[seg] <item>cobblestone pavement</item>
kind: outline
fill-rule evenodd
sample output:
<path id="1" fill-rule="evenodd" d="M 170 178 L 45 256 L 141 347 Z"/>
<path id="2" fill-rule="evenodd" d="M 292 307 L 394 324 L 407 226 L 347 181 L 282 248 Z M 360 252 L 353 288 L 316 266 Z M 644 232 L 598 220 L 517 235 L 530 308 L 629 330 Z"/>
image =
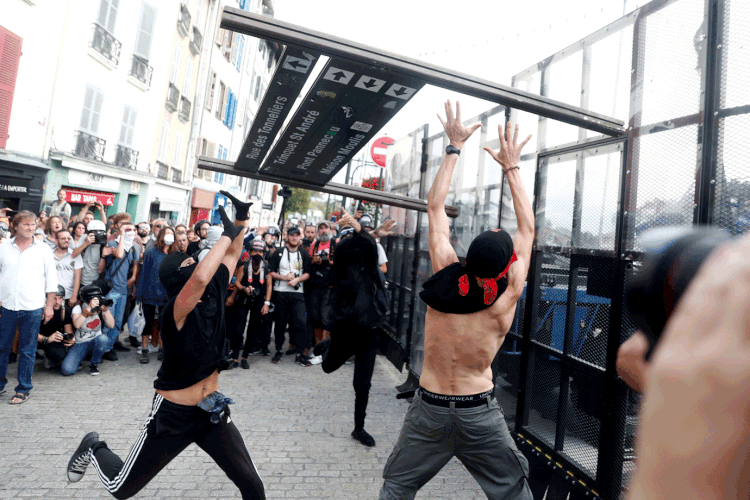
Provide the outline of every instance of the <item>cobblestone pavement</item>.
<path id="1" fill-rule="evenodd" d="M 250 370 L 238 368 L 221 374 L 220 390 L 235 400 L 231 414 L 265 483 L 267 498 L 377 499 L 384 466 L 398 435 L 409 403 L 395 398 L 395 387 L 406 379 L 382 356 L 378 356 L 373 377 L 366 426 L 378 444 L 372 448 L 363 447 L 349 436 L 353 428 L 352 364 L 326 376 L 318 365 L 307 368 L 294 364 L 293 356 L 285 356 L 282 362 L 274 366 L 268 357 L 252 356 Z M 119 354 L 118 362 L 103 361 L 98 378 L 89 375 L 87 365 L 71 378 L 43 368 L 42 360 L 36 362 L 30 399 L 19 407 L 7 404 L 15 388 L 17 363 L 9 365 L 7 391 L 0 399 L 0 498 L 89 499 L 113 498 L 104 491 L 92 467 L 79 483 L 69 483 L 65 477 L 66 463 L 86 432 L 96 430 L 114 452 L 126 456 L 148 415 L 154 391 L 152 384 L 159 366 L 153 354 L 149 365 L 140 365 L 134 350 Z M 173 499 L 184 498 L 217 499 L 240 499 L 240 494 L 215 463 L 195 445 L 190 446 L 161 472 L 135 498 Z M 486 499 L 477 483 L 455 458 L 417 494 L 418 499 Z"/>

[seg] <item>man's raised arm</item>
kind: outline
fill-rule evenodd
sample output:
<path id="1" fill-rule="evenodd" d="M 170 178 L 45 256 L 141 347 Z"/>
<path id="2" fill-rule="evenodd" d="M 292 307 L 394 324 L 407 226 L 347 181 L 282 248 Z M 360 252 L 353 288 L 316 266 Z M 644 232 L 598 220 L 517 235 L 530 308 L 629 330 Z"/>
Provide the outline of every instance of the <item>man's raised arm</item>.
<path id="1" fill-rule="evenodd" d="M 500 164 L 508 181 L 512 197 L 517 220 L 517 230 L 513 238 L 514 248 L 520 265 L 510 268 L 508 275 L 509 285 L 519 296 L 522 292 L 528 271 L 535 230 L 535 222 L 533 210 L 521 178 L 519 165 L 522 149 L 530 139 L 530 134 L 519 146 L 518 142 L 519 127 L 517 123 L 514 131 L 511 123 L 507 122 L 505 135 L 501 125 L 498 126 L 500 145 L 500 150 L 496 152 L 487 147 L 483 148 Z"/>
<path id="2" fill-rule="evenodd" d="M 446 153 L 429 193 L 428 198 L 429 248 L 433 274 L 458 261 L 458 258 L 449 240 L 450 226 L 448 217 L 445 212 L 445 202 L 452 178 L 454 169 L 461 149 L 465 143 L 476 129 L 480 128 L 481 124 L 477 123 L 468 128 L 463 126 L 460 119 L 460 104 L 456 101 L 456 113 L 454 117 L 451 101 L 445 101 L 446 121 L 438 116 L 450 141 L 450 146 L 459 151 L 458 153 Z"/>

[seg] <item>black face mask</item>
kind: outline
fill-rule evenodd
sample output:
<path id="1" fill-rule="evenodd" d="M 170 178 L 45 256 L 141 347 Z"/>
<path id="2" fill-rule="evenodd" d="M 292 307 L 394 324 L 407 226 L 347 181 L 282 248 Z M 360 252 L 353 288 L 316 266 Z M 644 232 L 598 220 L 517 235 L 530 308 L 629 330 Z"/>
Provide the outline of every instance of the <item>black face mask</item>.
<path id="1" fill-rule="evenodd" d="M 258 265 L 263 259 L 262 255 L 254 255 L 251 257 L 253 264 Z"/>

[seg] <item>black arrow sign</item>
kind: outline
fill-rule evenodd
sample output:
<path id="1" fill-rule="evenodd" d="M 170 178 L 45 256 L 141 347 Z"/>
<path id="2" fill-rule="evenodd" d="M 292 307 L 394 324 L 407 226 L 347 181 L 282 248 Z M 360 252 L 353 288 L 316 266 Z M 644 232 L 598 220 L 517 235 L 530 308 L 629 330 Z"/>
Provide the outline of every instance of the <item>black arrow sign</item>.
<path id="1" fill-rule="evenodd" d="M 337 72 L 332 74 L 331 76 L 333 77 L 334 81 L 338 81 L 346 77 L 346 75 L 344 72 L 340 71 Z"/>
<path id="2" fill-rule="evenodd" d="M 405 94 L 408 93 L 408 92 L 405 87 L 402 87 L 398 90 L 394 90 L 393 92 L 396 96 L 400 96 Z"/>
<path id="3" fill-rule="evenodd" d="M 296 69 L 301 68 L 305 68 L 309 65 L 303 64 L 301 64 L 300 61 L 296 60 L 292 61 L 287 61 L 286 65 L 287 64 L 294 67 Z"/>
<path id="4" fill-rule="evenodd" d="M 373 87 L 377 85 L 377 81 L 374 79 L 370 79 L 369 82 L 363 82 L 363 85 L 368 88 L 369 88 Z"/>

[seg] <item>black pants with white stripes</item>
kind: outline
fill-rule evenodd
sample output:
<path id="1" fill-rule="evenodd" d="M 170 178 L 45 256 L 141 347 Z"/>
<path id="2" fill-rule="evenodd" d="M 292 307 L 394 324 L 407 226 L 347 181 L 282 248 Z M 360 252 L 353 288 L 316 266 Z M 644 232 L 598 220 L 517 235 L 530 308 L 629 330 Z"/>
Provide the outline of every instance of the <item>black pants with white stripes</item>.
<path id="1" fill-rule="evenodd" d="M 256 499 L 265 499 L 264 485 L 251 459 L 238 430 L 230 417 L 229 406 L 226 407 L 219 423 L 213 425 L 210 421 L 210 414 L 195 406 L 184 406 L 167 401 L 161 395 L 155 394 L 152 410 L 135 444 L 124 462 L 101 441 L 92 448 L 92 463 L 106 489 L 117 499 L 129 498 L 135 495 L 173 459 L 189 445 L 195 443 L 212 458 L 240 490 L 243 500 Z"/>

